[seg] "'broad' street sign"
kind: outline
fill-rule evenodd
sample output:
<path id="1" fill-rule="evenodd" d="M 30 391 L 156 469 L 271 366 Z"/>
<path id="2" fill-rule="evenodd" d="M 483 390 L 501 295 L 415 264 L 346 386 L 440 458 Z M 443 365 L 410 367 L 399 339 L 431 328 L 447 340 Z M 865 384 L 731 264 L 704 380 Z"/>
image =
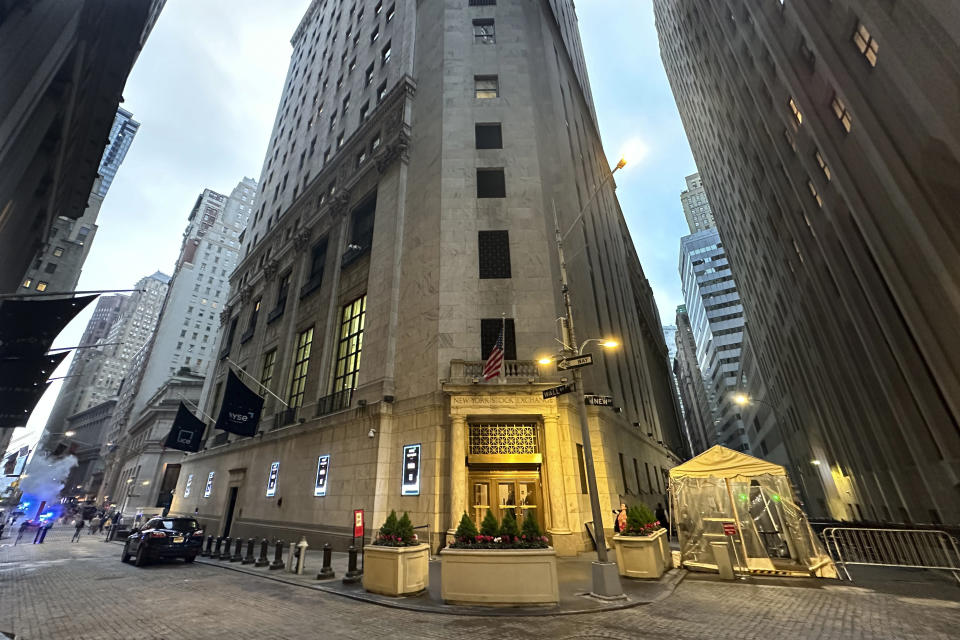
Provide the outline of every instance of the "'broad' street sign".
<path id="1" fill-rule="evenodd" d="M 568 370 L 591 365 L 593 364 L 592 354 L 585 354 L 581 356 L 563 359 L 557 362 L 557 368 L 561 370 Z"/>
<path id="2" fill-rule="evenodd" d="M 565 384 L 542 391 L 543 399 L 548 399 L 558 397 L 558 396 L 570 393 L 575 390 L 575 385 L 571 383 L 572 384 Z"/>

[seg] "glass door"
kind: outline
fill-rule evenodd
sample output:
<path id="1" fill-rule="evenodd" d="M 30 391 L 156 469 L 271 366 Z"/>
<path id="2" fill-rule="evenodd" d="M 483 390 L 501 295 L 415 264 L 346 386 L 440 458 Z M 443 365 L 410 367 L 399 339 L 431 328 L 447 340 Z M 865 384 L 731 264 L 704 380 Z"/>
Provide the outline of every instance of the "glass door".
<path id="1" fill-rule="evenodd" d="M 488 509 L 501 521 L 507 511 L 512 512 L 521 527 L 528 512 L 535 516 L 542 529 L 544 525 L 543 516 L 540 510 L 540 482 L 538 477 L 527 472 L 490 472 L 486 473 L 471 473 L 470 482 L 472 498 L 471 505 L 471 514 L 478 527 L 486 515 Z"/>

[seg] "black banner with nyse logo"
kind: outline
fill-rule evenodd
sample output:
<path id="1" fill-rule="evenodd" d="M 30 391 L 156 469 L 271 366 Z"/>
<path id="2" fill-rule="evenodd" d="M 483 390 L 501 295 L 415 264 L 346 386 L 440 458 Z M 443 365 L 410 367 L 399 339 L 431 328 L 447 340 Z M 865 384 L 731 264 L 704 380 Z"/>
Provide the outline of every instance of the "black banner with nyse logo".
<path id="1" fill-rule="evenodd" d="M 232 370 L 228 370 L 228 377 L 219 415 L 215 424 L 215 428 L 247 437 L 256 435 L 264 403 L 264 399 L 245 385 L 241 381 Z"/>

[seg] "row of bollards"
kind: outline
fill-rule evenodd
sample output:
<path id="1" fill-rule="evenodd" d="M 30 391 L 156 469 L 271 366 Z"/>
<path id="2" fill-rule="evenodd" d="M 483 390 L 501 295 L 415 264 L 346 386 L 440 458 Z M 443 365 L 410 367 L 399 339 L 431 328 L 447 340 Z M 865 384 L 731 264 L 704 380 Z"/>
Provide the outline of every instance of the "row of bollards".
<path id="1" fill-rule="evenodd" d="M 240 537 L 234 538 L 209 535 L 201 549 L 199 556 L 244 564 L 252 564 L 256 567 L 266 567 L 270 570 L 278 570 L 286 567 L 283 558 L 284 541 L 277 539 L 275 543 L 273 562 L 268 561 L 269 542 L 267 538 L 261 539 L 258 558 L 254 558 L 256 538 L 247 539 L 245 555 L 243 551 L 243 541 Z M 305 554 L 308 544 L 302 536 L 298 544 L 290 543 L 290 550 L 288 554 L 289 570 L 302 575 L 305 568 Z M 357 567 L 357 548 L 351 544 L 348 553 L 348 570 L 343 579 L 345 583 L 356 582 L 361 579 L 362 573 Z M 323 566 L 315 579 L 328 580 L 336 577 L 332 565 L 332 550 L 329 544 L 324 544 L 322 557 Z"/>

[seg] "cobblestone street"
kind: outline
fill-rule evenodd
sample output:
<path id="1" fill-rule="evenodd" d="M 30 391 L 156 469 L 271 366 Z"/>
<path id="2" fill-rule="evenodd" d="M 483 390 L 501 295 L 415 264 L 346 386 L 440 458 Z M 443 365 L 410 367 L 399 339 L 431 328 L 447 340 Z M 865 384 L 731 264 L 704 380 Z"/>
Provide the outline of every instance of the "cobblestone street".
<path id="1" fill-rule="evenodd" d="M 781 582 L 766 584 L 726 584 L 689 575 L 671 596 L 656 603 L 613 612 L 555 617 L 472 617 L 427 614 L 378 606 L 212 566 L 175 562 L 138 568 L 119 562 L 120 546 L 87 537 L 77 544 L 58 541 L 42 545 L 0 546 L 0 630 L 26 640 L 101 638 L 188 639 L 374 638 L 469 639 L 488 638 L 628 639 L 645 637 L 698 639 L 807 638 L 955 638 L 960 619 L 960 588 L 947 579 L 931 585 L 904 583 L 883 593 L 844 583 L 826 583 L 821 587 L 790 587 Z"/>

